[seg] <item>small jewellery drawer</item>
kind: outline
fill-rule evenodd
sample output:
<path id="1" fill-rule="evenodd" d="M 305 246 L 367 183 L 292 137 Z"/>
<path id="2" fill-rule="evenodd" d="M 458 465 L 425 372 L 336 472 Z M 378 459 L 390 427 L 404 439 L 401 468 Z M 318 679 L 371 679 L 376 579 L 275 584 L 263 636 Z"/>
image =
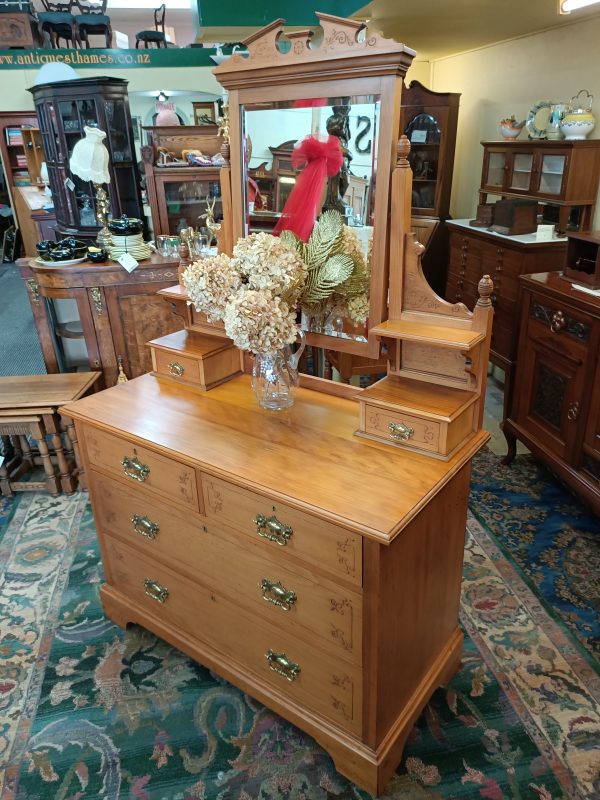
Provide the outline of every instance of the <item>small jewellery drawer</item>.
<path id="1" fill-rule="evenodd" d="M 158 375 L 162 375 L 189 383 L 200 384 L 200 366 L 198 361 L 192 358 L 157 349 L 153 351 L 156 362 L 155 370 Z"/>
<path id="2" fill-rule="evenodd" d="M 109 536 L 104 536 L 108 584 L 150 615 L 175 626 L 183 632 L 206 643 L 224 659 L 223 666 L 249 672 L 266 687 L 271 686 L 305 707 L 322 714 L 350 732 L 361 733 L 361 667 L 350 664 L 298 639 L 279 624 L 272 625 L 240 611 L 240 603 L 234 598 L 225 599 L 219 594 L 183 576 L 176 571 L 144 556 Z M 152 629 L 152 620 L 143 616 L 138 618 L 132 610 L 131 619 Z"/>
<path id="3" fill-rule="evenodd" d="M 316 579 L 306 570 L 295 572 L 279 559 L 270 560 L 262 556 L 260 547 L 251 547 L 238 532 L 221 530 L 219 523 L 197 516 L 176 514 L 157 498 L 151 496 L 139 489 L 133 494 L 126 485 L 93 471 L 90 476 L 96 523 L 99 531 L 119 535 L 142 554 L 154 559 L 180 562 L 182 570 L 195 580 L 212 588 L 234 603 L 253 604 L 254 614 L 310 641 L 317 636 L 328 651 L 359 663 L 362 656 L 361 635 L 362 599 L 360 594 L 320 578 Z"/>
<path id="4" fill-rule="evenodd" d="M 240 351 L 230 342 L 212 337 L 201 336 L 197 333 L 191 336 L 185 329 L 161 337 L 148 343 L 150 347 L 154 373 L 161 377 L 205 390 L 217 385 L 237 374 L 241 371 Z"/>
<path id="5" fill-rule="evenodd" d="M 389 375 L 362 391 L 359 397 L 360 419 L 357 435 L 448 460 L 473 432 L 477 395 L 473 392 L 448 386 L 427 384 L 427 391 L 423 391 L 423 386 L 416 380 L 393 375 Z"/>
<path id="6" fill-rule="evenodd" d="M 390 441 L 403 444 L 409 447 L 435 452 L 440 452 L 440 423 L 435 421 L 427 420 L 399 411 L 391 412 L 365 403 L 365 431 L 379 437 L 384 437 Z"/>
<path id="7" fill-rule="evenodd" d="M 359 535 L 262 495 L 231 484 L 203 473 L 202 478 L 205 512 L 208 518 L 220 521 L 253 538 L 262 540 L 271 553 L 276 552 L 285 559 L 289 555 L 293 556 L 356 585 L 362 585 L 362 541 Z"/>
<path id="8" fill-rule="evenodd" d="M 199 506 L 195 469 L 158 454 L 142 446 L 129 442 L 111 434 L 86 426 L 84 433 L 86 452 L 91 465 L 129 481 L 132 487 L 142 486 L 178 503 L 197 510 Z"/>

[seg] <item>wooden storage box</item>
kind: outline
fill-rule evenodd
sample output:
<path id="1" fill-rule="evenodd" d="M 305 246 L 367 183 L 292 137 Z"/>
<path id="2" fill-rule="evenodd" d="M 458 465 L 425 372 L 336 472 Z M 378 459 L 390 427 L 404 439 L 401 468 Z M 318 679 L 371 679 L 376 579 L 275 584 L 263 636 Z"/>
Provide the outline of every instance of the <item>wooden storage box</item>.
<path id="1" fill-rule="evenodd" d="M 565 277 L 576 282 L 600 289 L 600 231 L 585 232 L 569 234 L 568 239 L 566 266 L 564 272 Z"/>
<path id="2" fill-rule="evenodd" d="M 515 235 L 535 232 L 537 229 L 537 201 L 533 200 L 519 199 L 498 200 L 493 210 L 493 218 L 492 231 L 506 235 Z"/>
<path id="3" fill-rule="evenodd" d="M 443 459 L 447 461 L 472 433 L 477 424 L 475 414 L 477 397 L 476 393 L 442 385 L 435 385 L 390 375 L 362 391 L 358 398 L 360 406 L 360 420 L 357 435 Z"/>
<path id="4" fill-rule="evenodd" d="M 242 372 L 241 353 L 230 341 L 188 332 L 187 330 L 181 330 L 153 340 L 148 343 L 151 352 L 154 375 L 204 390 L 208 390 Z"/>
<path id="5" fill-rule="evenodd" d="M 495 203 L 482 203 L 478 205 L 475 219 L 471 220 L 469 224 L 474 227 L 484 227 L 488 228 L 491 227 L 494 221 L 494 211 Z"/>

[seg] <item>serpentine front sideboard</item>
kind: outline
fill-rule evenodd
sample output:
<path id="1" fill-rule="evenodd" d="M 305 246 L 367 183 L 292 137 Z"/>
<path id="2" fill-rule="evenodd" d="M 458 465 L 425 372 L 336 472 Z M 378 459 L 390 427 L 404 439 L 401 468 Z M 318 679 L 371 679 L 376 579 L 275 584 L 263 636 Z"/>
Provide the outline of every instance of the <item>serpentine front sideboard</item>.
<path id="1" fill-rule="evenodd" d="M 149 340 L 181 328 L 181 322 L 156 292 L 177 282 L 179 257 L 165 258 L 154 254 L 130 273 L 116 262 L 97 264 L 85 262 L 69 266 L 44 266 L 35 259 L 22 259 L 18 262 L 22 276 L 25 281 L 47 371 L 51 373 L 75 371 L 102 370 L 105 386 L 111 386 L 117 381 L 119 360 L 128 379 L 152 370 L 151 356 L 145 344 Z"/>
<path id="2" fill-rule="evenodd" d="M 74 418 L 87 475 L 106 577 L 101 593 L 105 615 L 118 624 L 139 623 L 250 694 L 313 736 L 331 755 L 339 771 L 371 793 L 380 793 L 400 762 L 405 739 L 433 691 L 450 678 L 460 663 L 462 638 L 458 618 L 466 516 L 472 457 L 490 437 L 477 430 L 448 462 L 355 436 L 359 412 L 357 402 L 301 388 L 292 408 L 276 413 L 258 408 L 246 374 L 204 393 L 148 374 L 66 406 L 63 412 Z"/>

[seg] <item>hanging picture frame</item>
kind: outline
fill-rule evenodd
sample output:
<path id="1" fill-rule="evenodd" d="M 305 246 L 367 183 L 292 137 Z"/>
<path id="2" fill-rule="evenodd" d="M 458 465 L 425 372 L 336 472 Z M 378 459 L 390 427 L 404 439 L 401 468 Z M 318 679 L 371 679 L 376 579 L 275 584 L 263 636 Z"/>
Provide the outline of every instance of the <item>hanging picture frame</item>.
<path id="1" fill-rule="evenodd" d="M 216 102 L 214 101 L 206 101 L 202 102 L 192 102 L 194 123 L 195 125 L 216 124 L 217 119 Z"/>

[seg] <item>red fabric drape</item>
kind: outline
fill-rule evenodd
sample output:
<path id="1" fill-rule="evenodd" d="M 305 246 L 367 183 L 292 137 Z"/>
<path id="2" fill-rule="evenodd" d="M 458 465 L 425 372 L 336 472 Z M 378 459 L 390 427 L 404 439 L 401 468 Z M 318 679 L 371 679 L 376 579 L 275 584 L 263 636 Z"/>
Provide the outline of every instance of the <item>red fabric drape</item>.
<path id="1" fill-rule="evenodd" d="M 337 137 L 311 135 L 304 138 L 292 151 L 292 165 L 296 170 L 302 169 L 287 200 L 280 219 L 272 232 L 276 235 L 285 230 L 291 230 L 305 243 L 308 239 L 314 226 L 326 179 L 339 172 L 343 161 L 340 141 Z"/>

